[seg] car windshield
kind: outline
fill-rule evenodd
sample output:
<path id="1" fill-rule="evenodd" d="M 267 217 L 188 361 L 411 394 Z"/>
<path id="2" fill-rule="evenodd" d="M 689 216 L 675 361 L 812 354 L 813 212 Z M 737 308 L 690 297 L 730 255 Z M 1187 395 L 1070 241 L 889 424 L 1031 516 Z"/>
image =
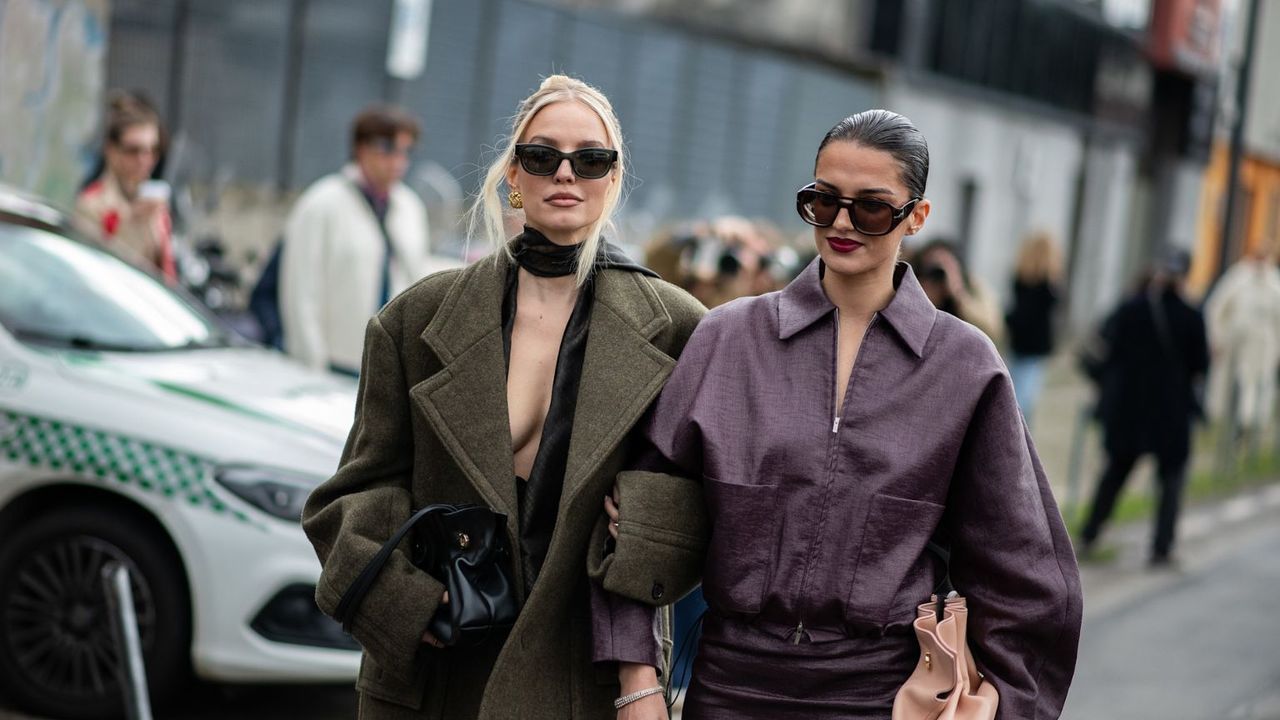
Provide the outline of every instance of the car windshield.
<path id="1" fill-rule="evenodd" d="M 105 252 L 43 229 L 0 222 L 0 323 L 16 338 L 25 342 L 88 350 L 119 351 L 160 351 L 184 348 L 225 346 L 229 341 L 225 332 L 190 303 L 156 279 Z"/>

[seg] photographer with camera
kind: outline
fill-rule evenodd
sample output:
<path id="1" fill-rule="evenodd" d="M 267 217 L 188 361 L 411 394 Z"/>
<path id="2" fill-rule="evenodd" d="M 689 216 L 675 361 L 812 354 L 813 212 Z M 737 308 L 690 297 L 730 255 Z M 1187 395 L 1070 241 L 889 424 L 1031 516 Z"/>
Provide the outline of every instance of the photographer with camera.
<path id="1" fill-rule="evenodd" d="M 929 299 L 935 307 L 975 326 L 985 334 L 998 346 L 1003 340 L 1003 320 L 999 306 L 993 293 L 977 278 L 965 272 L 954 246 L 946 240 L 934 240 L 918 250 L 911 264 L 917 269 L 921 285 Z"/>

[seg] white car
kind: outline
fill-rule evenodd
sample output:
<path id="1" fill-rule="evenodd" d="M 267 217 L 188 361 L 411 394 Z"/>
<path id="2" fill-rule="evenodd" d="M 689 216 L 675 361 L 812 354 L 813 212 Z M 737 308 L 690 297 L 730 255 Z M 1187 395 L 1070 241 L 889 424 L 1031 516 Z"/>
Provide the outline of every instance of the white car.
<path id="1" fill-rule="evenodd" d="M 356 384 L 349 379 L 309 371 L 282 355 L 238 340 L 191 300 L 108 253 L 72 238 L 62 217 L 48 207 L 0 188 L 0 695 L 31 713 L 70 718 L 118 717 L 123 699 L 116 677 L 117 655 L 105 613 L 101 569 L 111 559 L 129 568 L 152 695 L 181 688 L 186 674 L 223 682 L 341 682 L 355 680 L 359 647 L 313 603 L 320 567 L 298 521 L 307 493 L 335 470 L 353 414 Z"/>

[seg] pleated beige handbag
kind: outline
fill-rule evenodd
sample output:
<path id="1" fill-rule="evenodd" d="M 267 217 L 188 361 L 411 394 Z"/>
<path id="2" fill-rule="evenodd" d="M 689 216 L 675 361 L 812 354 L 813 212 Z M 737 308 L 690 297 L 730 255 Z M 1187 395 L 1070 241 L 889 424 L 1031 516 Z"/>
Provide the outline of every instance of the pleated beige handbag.
<path id="1" fill-rule="evenodd" d="M 918 606 L 918 614 L 913 624 L 921 649 L 920 658 L 914 671 L 896 695 L 891 720 L 994 720 L 999 700 L 995 687 L 984 680 L 973 659 L 966 641 L 968 611 L 965 600 L 954 591 L 948 578 L 943 581 L 943 588 L 927 602 Z M 947 561 L 949 553 L 930 542 L 930 549 Z"/>

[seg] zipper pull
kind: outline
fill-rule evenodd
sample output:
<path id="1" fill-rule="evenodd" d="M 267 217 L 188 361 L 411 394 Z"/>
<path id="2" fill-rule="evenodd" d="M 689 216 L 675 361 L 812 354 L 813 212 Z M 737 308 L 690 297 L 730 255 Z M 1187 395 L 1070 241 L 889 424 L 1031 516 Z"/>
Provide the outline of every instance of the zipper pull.
<path id="1" fill-rule="evenodd" d="M 833 434 L 837 433 L 840 421 L 840 417 L 836 416 L 833 422 L 832 431 Z"/>
<path id="2" fill-rule="evenodd" d="M 797 627 L 794 631 L 794 635 L 793 644 L 798 646 L 801 642 L 801 637 L 804 632 L 803 621 L 800 621 Z"/>

